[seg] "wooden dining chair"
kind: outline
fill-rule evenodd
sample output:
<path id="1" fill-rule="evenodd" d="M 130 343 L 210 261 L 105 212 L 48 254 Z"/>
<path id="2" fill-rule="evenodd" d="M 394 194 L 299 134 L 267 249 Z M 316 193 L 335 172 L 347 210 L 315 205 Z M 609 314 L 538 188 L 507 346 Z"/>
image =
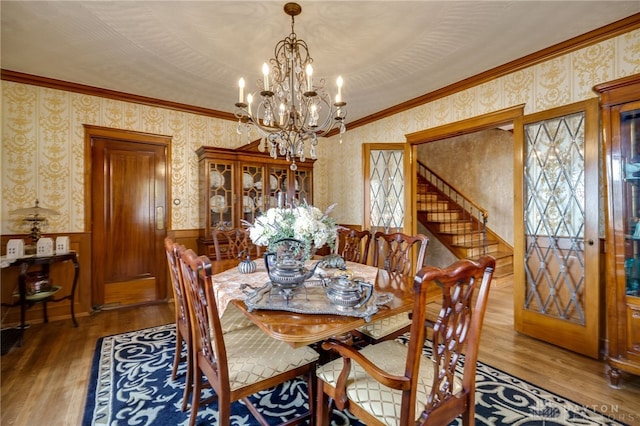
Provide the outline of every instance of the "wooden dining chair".
<path id="1" fill-rule="evenodd" d="M 256 258 L 260 257 L 262 253 L 261 247 L 254 244 L 250 238 L 249 231 L 245 228 L 234 228 L 232 229 L 213 229 L 212 234 L 215 252 L 216 260 L 233 259 L 237 259 L 240 257 L 246 257 L 247 253 L 252 258 Z"/>
<path id="2" fill-rule="evenodd" d="M 169 237 L 164 240 L 169 272 L 172 285 L 175 310 L 176 334 L 176 339 L 175 352 L 171 378 L 172 380 L 176 380 L 178 368 L 181 361 L 182 347 L 184 342 L 186 349 L 186 373 L 185 386 L 183 394 L 182 411 L 186 410 L 189 397 L 192 387 L 192 356 L 191 329 L 187 304 L 187 297 L 185 293 L 178 253 L 180 245 L 176 243 Z"/>
<path id="3" fill-rule="evenodd" d="M 492 256 L 484 256 L 476 262 L 468 259 L 460 260 L 446 268 L 423 267 L 415 277 L 413 319 L 408 345 L 396 340 L 389 340 L 360 349 L 335 340 L 324 342 L 321 348 L 337 352 L 341 357 L 317 368 L 318 399 L 316 425 L 328 425 L 331 409 L 329 397 L 338 410 L 347 409 L 368 425 L 447 425 L 461 414 L 463 426 L 473 426 L 475 413 L 475 378 L 479 342 L 495 261 Z M 432 356 L 422 354 L 426 338 L 426 300 L 429 288 L 437 285 L 441 290 L 442 302 L 440 311 L 433 327 Z"/>
<path id="4" fill-rule="evenodd" d="M 422 234 L 408 235 L 400 232 L 392 233 L 379 232 L 375 233 L 372 243 L 373 257 L 373 265 L 390 273 L 391 278 L 401 284 L 406 283 L 410 286 L 411 281 L 417 272 L 423 265 L 429 238 Z M 393 339 L 409 331 L 411 324 L 410 314 L 403 313 L 366 324 L 353 332 L 355 338 L 366 344 L 377 343 L 384 340 Z M 417 251 L 415 265 L 412 259 L 412 251 L 415 247 Z"/>
<path id="5" fill-rule="evenodd" d="M 199 407 L 210 400 L 201 401 L 201 392 L 204 378 L 213 389 L 218 403 L 218 425 L 229 425 L 231 412 L 231 402 L 242 399 L 246 403 L 247 407 L 262 425 L 268 424 L 266 419 L 249 400 L 249 396 L 300 376 L 306 376 L 309 389 L 309 410 L 296 420 L 301 422 L 314 415 L 313 411 L 315 390 L 314 382 L 315 378 L 314 371 L 319 354 L 307 346 L 294 349 L 287 344 L 269 337 L 256 326 L 247 327 L 223 333 L 211 278 L 211 267 L 209 259 L 205 256 L 198 257 L 191 249 L 181 250 L 180 256 L 184 281 L 187 289 L 189 311 L 192 324 L 193 358 L 193 391 L 190 418 L 190 426 L 195 424 Z"/>
<path id="6" fill-rule="evenodd" d="M 339 226 L 337 229 L 336 253 L 343 257 L 347 261 L 354 262 L 363 264 L 367 264 L 369 248 L 371 237 L 371 232 L 368 230 L 358 230 L 343 226 Z"/>

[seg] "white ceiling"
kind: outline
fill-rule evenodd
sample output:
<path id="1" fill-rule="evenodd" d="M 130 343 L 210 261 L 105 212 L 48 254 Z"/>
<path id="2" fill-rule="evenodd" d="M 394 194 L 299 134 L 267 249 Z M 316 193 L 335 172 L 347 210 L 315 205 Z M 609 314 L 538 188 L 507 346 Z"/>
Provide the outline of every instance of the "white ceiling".
<path id="1" fill-rule="evenodd" d="M 290 33 L 290 17 L 283 12 L 284 1 L 1 1 L 1 68 L 9 70 L 227 112 L 233 112 L 239 76 L 250 82 L 261 78 L 261 64 L 272 57 L 275 44 Z M 325 77 L 331 86 L 339 74 L 344 78 L 343 96 L 348 103 L 347 123 L 380 111 L 640 12 L 640 1 L 326 1 L 299 1 L 303 13 L 295 19 L 296 35 L 308 43 L 314 62 L 314 76 Z"/>

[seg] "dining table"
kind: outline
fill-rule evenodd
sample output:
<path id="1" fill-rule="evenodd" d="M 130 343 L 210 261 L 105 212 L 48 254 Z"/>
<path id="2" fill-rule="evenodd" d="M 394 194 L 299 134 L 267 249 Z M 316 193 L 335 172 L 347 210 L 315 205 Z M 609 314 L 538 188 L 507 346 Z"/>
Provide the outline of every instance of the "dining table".
<path id="1" fill-rule="evenodd" d="M 304 291 L 292 296 L 302 298 L 292 304 L 296 309 L 288 309 L 288 305 L 274 299 L 273 305 L 268 300 L 261 304 L 247 303 L 262 289 L 271 283 L 263 259 L 257 259 L 255 272 L 246 274 L 238 271 L 238 260 L 212 261 L 211 285 L 213 286 L 220 316 L 232 304 L 268 335 L 278 340 L 285 342 L 294 348 L 310 345 L 332 338 L 349 341 L 352 331 L 370 321 L 374 321 L 405 312 L 409 313 L 413 307 L 413 279 L 409 280 L 373 266 L 350 262 L 346 262 L 346 270 L 320 269 L 308 282 L 316 281 L 315 286 L 321 288 L 323 284 L 317 277 L 335 276 L 346 273 L 351 277 L 373 285 L 372 299 L 367 304 L 367 313 L 363 315 L 363 307 L 358 310 L 354 308 L 332 309 L 329 303 L 330 312 L 316 312 L 311 309 L 307 311 L 303 308 L 308 296 Z M 314 297 L 319 297 L 319 289 L 315 289 Z M 310 261 L 309 268 L 315 265 Z"/>

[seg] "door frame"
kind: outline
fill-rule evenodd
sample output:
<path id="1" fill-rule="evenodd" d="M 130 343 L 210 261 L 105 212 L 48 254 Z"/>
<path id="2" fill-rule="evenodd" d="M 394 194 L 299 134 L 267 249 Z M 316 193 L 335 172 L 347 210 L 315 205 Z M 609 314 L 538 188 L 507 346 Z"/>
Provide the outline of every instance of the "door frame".
<path id="1" fill-rule="evenodd" d="M 507 125 L 513 125 L 513 139 L 514 147 L 522 146 L 524 139 L 524 131 L 523 122 L 525 103 L 460 121 L 412 133 L 406 135 L 407 141 L 412 147 L 412 158 L 417 158 L 418 145 L 444 140 L 454 137 L 478 132 Z M 522 162 L 521 153 L 514 149 L 514 196 L 514 206 L 522 205 L 522 191 L 516 191 L 515 188 L 522 188 L 522 177 L 515 172 L 515 167 L 518 161 Z M 418 165 L 415 160 L 411 165 L 410 175 L 412 180 L 411 191 L 417 191 L 417 183 Z M 418 232 L 418 221 L 412 221 L 410 232 L 414 234 Z M 412 217 L 417 217 L 417 203 L 410 205 Z M 518 230 L 517 213 L 514 222 L 514 235 Z"/>
<path id="2" fill-rule="evenodd" d="M 172 213 L 171 174 L 171 136 L 163 135 L 106 127 L 84 124 L 85 141 L 84 164 L 84 212 L 85 216 L 84 225 L 85 231 L 93 235 L 92 214 L 92 203 L 93 197 L 91 180 L 93 171 L 92 156 L 92 142 L 93 138 L 101 138 L 128 141 L 135 143 L 141 143 L 158 145 L 166 148 L 165 192 L 166 196 L 165 221 L 165 231 L 167 232 L 172 229 L 172 225 L 171 221 Z M 91 305 L 96 307 L 96 300 L 100 301 L 104 299 L 104 288 L 97 288 L 92 278 L 91 283 Z M 93 246 L 89 255 L 93 264 Z"/>

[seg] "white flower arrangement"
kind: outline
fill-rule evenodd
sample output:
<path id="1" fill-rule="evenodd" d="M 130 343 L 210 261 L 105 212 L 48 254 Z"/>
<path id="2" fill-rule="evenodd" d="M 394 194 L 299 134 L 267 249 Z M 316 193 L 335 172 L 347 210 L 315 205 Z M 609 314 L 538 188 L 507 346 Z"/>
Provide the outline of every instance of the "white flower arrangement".
<path id="1" fill-rule="evenodd" d="M 270 208 L 262 215 L 257 218 L 253 224 L 244 222 L 248 226 L 250 237 L 254 244 L 262 246 L 267 246 L 269 250 L 275 250 L 276 242 L 284 238 L 294 238 L 305 243 L 305 254 L 308 259 L 313 248 L 317 249 L 327 244 L 334 249 L 337 233 L 336 222 L 328 215 L 335 205 L 331 205 L 325 212 L 304 202 L 290 208 Z"/>

